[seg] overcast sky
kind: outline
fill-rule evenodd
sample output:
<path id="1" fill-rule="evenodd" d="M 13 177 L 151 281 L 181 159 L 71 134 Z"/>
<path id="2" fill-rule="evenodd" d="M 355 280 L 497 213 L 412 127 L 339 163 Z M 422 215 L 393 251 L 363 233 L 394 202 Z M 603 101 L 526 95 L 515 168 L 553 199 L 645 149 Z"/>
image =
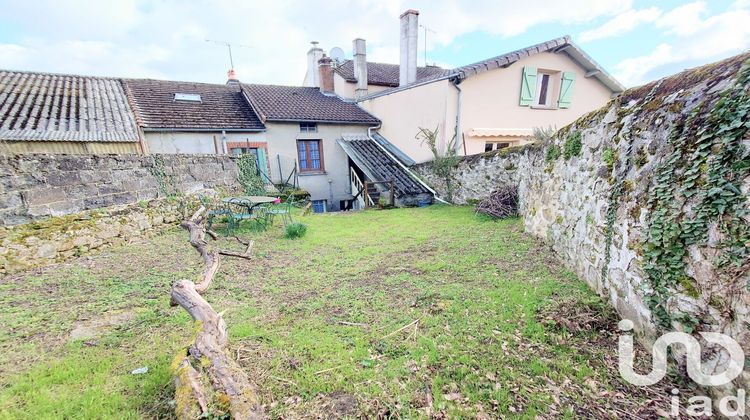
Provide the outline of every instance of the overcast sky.
<path id="1" fill-rule="evenodd" d="M 351 40 L 360 36 L 367 40 L 368 60 L 398 63 L 398 16 L 408 8 L 420 10 L 419 22 L 430 29 L 427 33 L 427 62 L 452 67 L 466 64 L 567 34 L 626 86 L 632 86 L 691 67 L 710 62 L 750 49 L 750 0 L 712 0 L 708 1 L 548 0 L 523 1 L 487 0 L 422 0 L 274 1 L 234 0 L 209 1 L 71 0 L 0 0 L 0 68 L 6 69 L 130 77 L 140 77 L 224 83 L 229 63 L 226 48 L 205 39 L 224 40 L 234 43 L 234 63 L 240 80 L 257 83 L 301 84 L 305 70 L 305 54 L 314 39 L 327 51 L 338 45 L 351 57 Z M 424 32 L 420 30 L 420 66 L 424 61 Z"/>

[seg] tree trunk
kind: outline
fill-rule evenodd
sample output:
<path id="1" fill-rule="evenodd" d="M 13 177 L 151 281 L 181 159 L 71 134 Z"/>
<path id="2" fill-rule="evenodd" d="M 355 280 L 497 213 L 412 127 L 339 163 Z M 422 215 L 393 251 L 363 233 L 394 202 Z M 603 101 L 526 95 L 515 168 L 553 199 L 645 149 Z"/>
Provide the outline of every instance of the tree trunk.
<path id="1" fill-rule="evenodd" d="M 195 319 L 196 333 L 194 342 L 176 357 L 172 365 L 176 387 L 175 396 L 177 417 L 184 419 L 194 419 L 207 414 L 218 415 L 228 412 L 234 419 L 249 419 L 266 418 L 257 396 L 257 390 L 246 374 L 235 362 L 227 350 L 228 338 L 226 325 L 223 319 L 201 295 L 208 289 L 219 267 L 219 254 L 224 252 L 211 249 L 205 239 L 206 232 L 203 226 L 205 209 L 201 207 L 190 220 L 181 223 L 181 227 L 188 230 L 191 244 L 201 256 L 205 265 L 204 273 L 198 284 L 188 280 L 180 280 L 174 283 L 171 292 L 171 302 L 182 307 Z M 236 255 L 244 258 L 248 258 L 252 243 L 249 243 L 245 254 Z"/>

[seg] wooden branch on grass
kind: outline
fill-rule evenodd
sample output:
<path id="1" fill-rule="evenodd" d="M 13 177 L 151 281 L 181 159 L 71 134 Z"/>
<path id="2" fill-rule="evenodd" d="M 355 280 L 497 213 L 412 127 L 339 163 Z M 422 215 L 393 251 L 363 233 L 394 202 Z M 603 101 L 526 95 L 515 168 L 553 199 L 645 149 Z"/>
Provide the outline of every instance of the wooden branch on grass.
<path id="1" fill-rule="evenodd" d="M 244 371 L 232 358 L 227 348 L 228 342 L 227 327 L 220 313 L 216 313 L 208 302 L 201 296 L 209 287 L 218 269 L 220 251 L 211 249 L 205 239 L 206 231 L 203 226 L 206 207 L 202 207 L 188 220 L 179 225 L 188 231 L 191 245 L 198 251 L 205 264 L 203 275 L 198 284 L 188 280 L 180 280 L 174 283 L 171 292 L 171 299 L 173 303 L 184 308 L 195 321 L 197 329 L 194 341 L 174 359 L 173 367 L 176 388 L 175 392 L 176 414 L 180 419 L 193 419 L 208 415 L 227 413 L 236 419 L 252 419 L 265 418 L 263 409 L 259 402 L 255 386 Z M 248 258 L 252 247 L 250 242 L 242 258 Z"/>

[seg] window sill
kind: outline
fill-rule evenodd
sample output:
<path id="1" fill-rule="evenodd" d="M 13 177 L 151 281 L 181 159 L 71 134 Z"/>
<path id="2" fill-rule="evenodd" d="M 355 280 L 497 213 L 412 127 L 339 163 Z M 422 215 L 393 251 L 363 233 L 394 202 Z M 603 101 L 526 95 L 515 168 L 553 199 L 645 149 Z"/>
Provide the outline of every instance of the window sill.
<path id="1" fill-rule="evenodd" d="M 559 107 L 549 106 L 531 105 L 530 107 L 531 109 L 548 110 L 557 110 L 558 108 Z"/>
<path id="2" fill-rule="evenodd" d="M 303 171 L 305 172 L 300 171 L 298 175 L 299 176 L 308 176 L 323 175 L 327 175 L 327 172 L 325 171 Z"/>

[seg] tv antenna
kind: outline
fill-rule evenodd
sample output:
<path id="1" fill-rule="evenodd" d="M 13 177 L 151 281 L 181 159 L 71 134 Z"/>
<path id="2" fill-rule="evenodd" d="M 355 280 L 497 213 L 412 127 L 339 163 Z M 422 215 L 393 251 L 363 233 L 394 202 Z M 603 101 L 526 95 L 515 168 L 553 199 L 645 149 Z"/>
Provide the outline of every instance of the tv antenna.
<path id="1" fill-rule="evenodd" d="M 229 41 L 217 40 L 205 39 L 205 41 L 216 44 L 226 46 L 228 49 L 229 58 L 230 62 L 230 69 L 234 69 L 232 50 L 232 47 L 251 48 L 249 45 L 235 44 L 228 42 Z"/>
<path id="2" fill-rule="evenodd" d="M 421 25 L 418 26 L 424 29 L 424 65 L 427 66 L 427 33 L 429 32 L 435 34 L 436 34 L 436 32 L 430 28 L 424 25 L 419 24 Z"/>

